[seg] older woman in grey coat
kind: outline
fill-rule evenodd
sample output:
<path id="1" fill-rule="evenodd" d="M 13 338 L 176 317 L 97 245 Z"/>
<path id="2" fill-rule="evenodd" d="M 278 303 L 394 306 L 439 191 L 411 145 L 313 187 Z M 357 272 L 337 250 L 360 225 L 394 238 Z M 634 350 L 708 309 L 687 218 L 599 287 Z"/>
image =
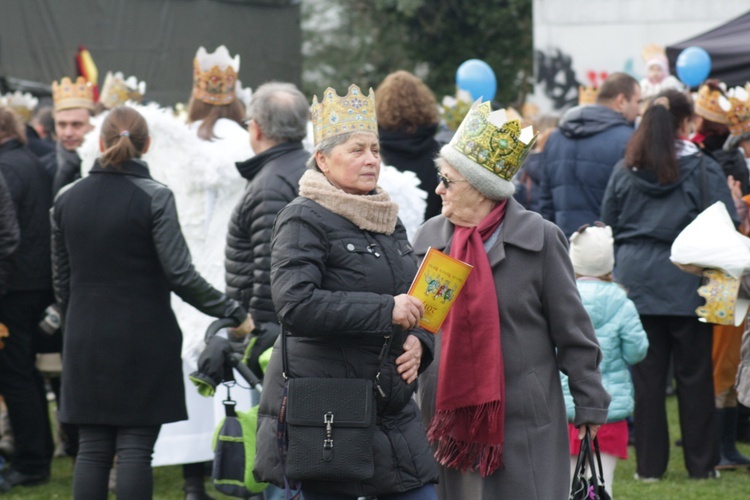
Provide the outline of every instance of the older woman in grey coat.
<path id="1" fill-rule="evenodd" d="M 521 131 L 517 120 L 506 121 L 504 110 L 490 114 L 489 103 L 475 104 L 450 143 L 442 148 L 437 163 L 441 182 L 436 190 L 443 200 L 442 214 L 427 221 L 415 237 L 414 250 L 422 258 L 430 246 L 468 263 L 474 267 L 436 339 L 434 363 L 421 375 L 419 398 L 428 433 L 441 467 L 438 495 L 443 500 L 463 498 L 480 499 L 514 498 L 565 499 L 570 491 L 567 420 L 558 371 L 568 374 L 576 408 L 575 422 L 582 438 L 587 426 L 594 433 L 606 419 L 610 397 L 603 388 L 598 367 L 601 357 L 594 330 L 578 294 L 564 236 L 560 229 L 519 205 L 512 197 L 514 187 L 510 181 L 533 143 L 531 130 Z"/>

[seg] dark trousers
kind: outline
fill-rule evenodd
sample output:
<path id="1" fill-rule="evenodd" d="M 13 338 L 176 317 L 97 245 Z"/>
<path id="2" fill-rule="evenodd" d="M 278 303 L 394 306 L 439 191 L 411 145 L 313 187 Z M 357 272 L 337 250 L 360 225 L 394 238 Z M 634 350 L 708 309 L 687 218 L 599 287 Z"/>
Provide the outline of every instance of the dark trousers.
<path id="1" fill-rule="evenodd" d="M 633 367 L 632 374 L 635 391 L 634 429 L 637 471 L 638 475 L 645 478 L 659 478 L 666 472 L 669 458 L 670 441 L 667 421 L 665 388 L 670 356 L 673 360 L 685 465 L 690 476 L 695 478 L 706 477 L 719 461 L 719 450 L 715 431 L 715 421 L 712 358 L 712 325 L 699 322 L 696 317 L 642 315 L 641 320 L 650 344 L 646 358 Z"/>
<path id="2" fill-rule="evenodd" d="M 36 368 L 36 353 L 33 346 L 38 323 L 41 319 L 44 310 L 53 300 L 52 291 L 10 291 L 0 299 L 0 323 L 4 323 L 8 328 L 9 336 L 3 340 L 5 347 L 0 350 L 0 392 L 5 400 L 14 436 L 15 453 L 11 460 L 11 467 L 25 474 L 36 475 L 49 475 L 54 448 L 48 412 L 48 405 L 42 377 Z"/>
<path id="3" fill-rule="evenodd" d="M 73 480 L 73 500 L 106 500 L 108 496 L 108 486 L 109 474 L 115 455 L 117 456 L 116 499 L 121 500 L 147 500 L 153 497 L 153 475 L 151 465 L 153 448 L 161 426 L 127 427 L 79 425 L 79 449 L 76 461 Z"/>

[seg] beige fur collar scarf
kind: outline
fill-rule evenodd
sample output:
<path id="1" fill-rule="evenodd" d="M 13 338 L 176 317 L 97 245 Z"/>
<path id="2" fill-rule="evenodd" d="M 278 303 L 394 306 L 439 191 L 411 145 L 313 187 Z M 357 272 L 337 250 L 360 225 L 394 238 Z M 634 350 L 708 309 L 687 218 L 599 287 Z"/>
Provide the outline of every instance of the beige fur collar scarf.
<path id="1" fill-rule="evenodd" d="M 315 202 L 334 213 L 339 215 L 350 221 L 363 230 L 389 235 L 394 232 L 398 215 L 398 206 L 381 187 L 377 187 L 373 195 L 356 195 L 347 193 L 333 186 L 322 173 L 312 170 L 307 170 L 300 180 L 300 187 L 299 194 Z"/>

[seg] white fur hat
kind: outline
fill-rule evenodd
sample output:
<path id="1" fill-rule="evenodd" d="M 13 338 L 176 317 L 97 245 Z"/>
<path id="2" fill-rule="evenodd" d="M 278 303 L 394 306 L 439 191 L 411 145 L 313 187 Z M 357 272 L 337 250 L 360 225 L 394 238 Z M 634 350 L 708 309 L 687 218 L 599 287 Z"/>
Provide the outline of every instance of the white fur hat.
<path id="1" fill-rule="evenodd" d="M 579 275 L 593 277 L 604 276 L 612 272 L 614 264 L 614 243 L 611 226 L 587 226 L 575 232 L 570 239 L 570 256 L 575 273 Z"/>

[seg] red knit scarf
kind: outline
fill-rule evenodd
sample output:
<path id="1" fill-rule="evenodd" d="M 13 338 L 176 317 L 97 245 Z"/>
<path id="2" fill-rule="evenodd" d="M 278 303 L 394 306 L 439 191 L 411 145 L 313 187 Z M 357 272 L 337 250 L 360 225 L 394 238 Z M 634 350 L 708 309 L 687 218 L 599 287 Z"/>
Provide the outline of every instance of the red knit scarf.
<path id="1" fill-rule="evenodd" d="M 494 279 L 483 244 L 503 222 L 507 200 L 497 206 L 475 227 L 455 227 L 450 256 L 470 264 L 474 267 L 451 310 L 442 329 L 442 342 L 438 380 L 436 410 L 428 430 L 428 437 L 431 442 L 437 442 L 436 458 L 441 465 L 464 471 L 468 470 L 477 471 L 485 478 L 502 466 L 502 455 L 504 440 L 505 391 L 504 367 L 500 339 L 500 318 Z"/>

